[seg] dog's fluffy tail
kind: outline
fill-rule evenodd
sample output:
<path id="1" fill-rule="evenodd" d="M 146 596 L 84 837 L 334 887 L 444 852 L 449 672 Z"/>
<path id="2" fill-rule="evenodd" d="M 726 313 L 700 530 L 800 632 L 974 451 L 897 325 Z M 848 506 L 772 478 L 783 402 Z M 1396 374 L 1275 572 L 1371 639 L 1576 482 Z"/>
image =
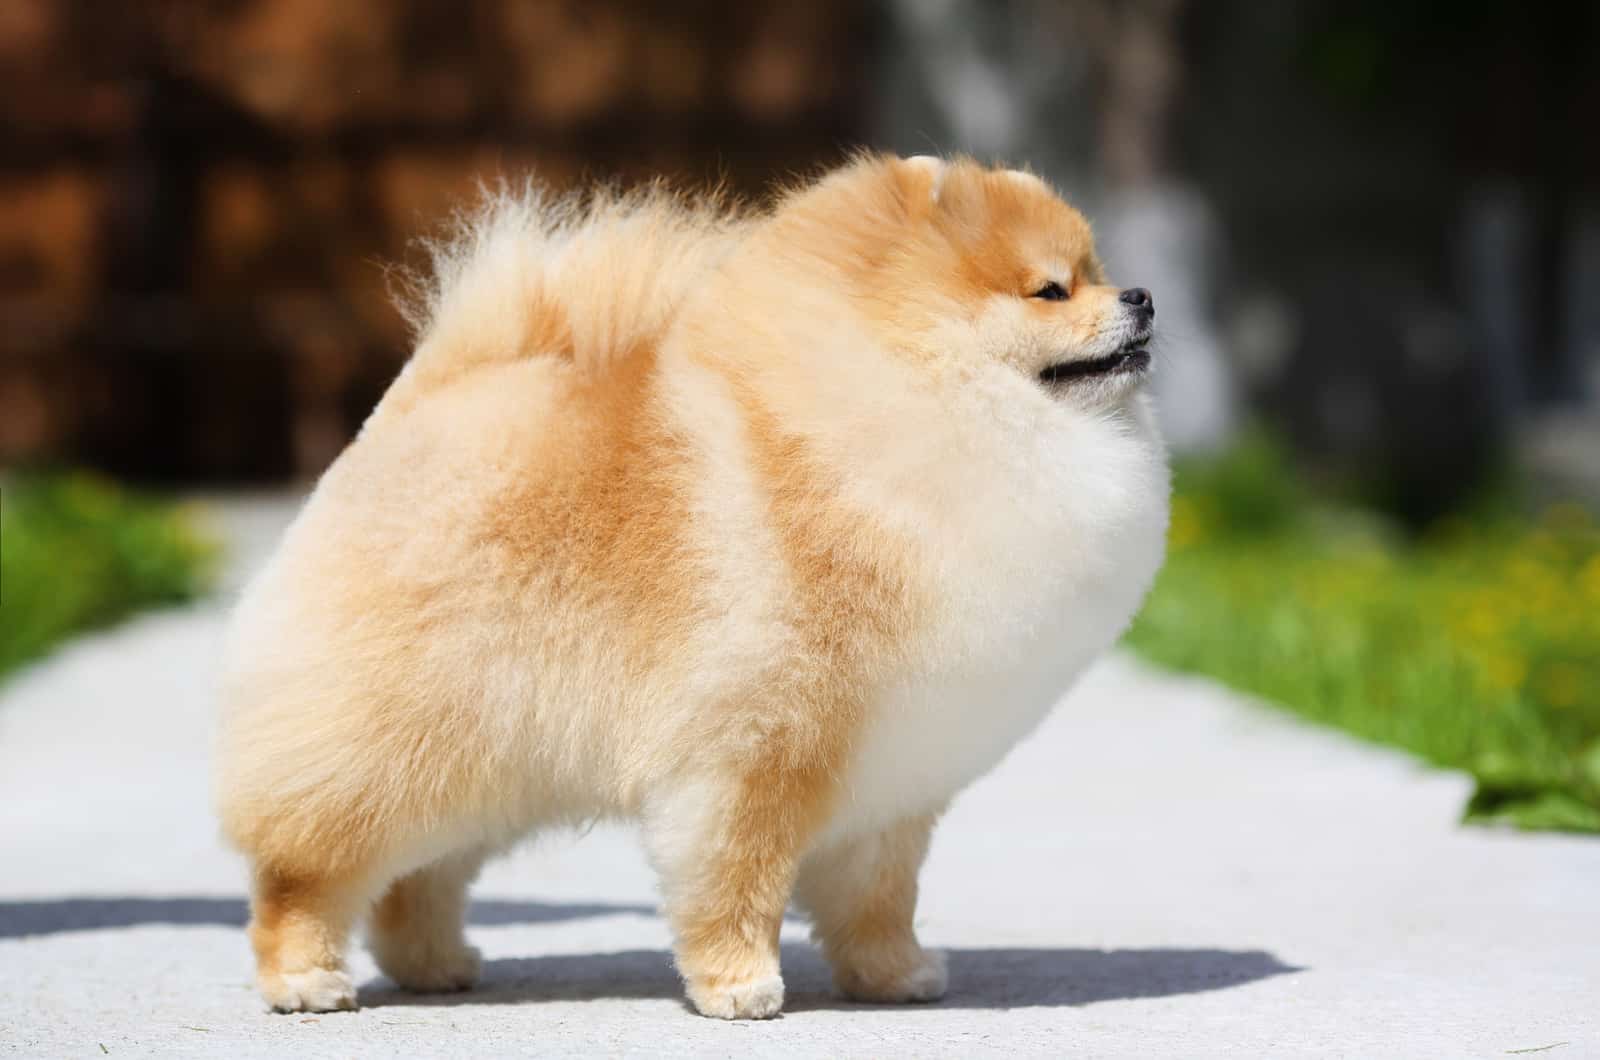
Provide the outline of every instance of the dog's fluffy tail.
<path id="1" fill-rule="evenodd" d="M 699 206 L 658 187 L 629 193 L 596 192 L 582 198 L 553 196 L 531 183 L 519 189 L 485 189 L 481 206 L 456 218 L 445 237 L 427 243 L 433 266 L 428 278 L 402 277 L 400 308 L 417 333 L 417 348 L 402 384 L 427 390 L 482 365 L 541 355 L 571 358 L 583 371 L 599 372 L 660 340 L 688 292 L 725 252 L 736 224 L 716 200 Z"/>

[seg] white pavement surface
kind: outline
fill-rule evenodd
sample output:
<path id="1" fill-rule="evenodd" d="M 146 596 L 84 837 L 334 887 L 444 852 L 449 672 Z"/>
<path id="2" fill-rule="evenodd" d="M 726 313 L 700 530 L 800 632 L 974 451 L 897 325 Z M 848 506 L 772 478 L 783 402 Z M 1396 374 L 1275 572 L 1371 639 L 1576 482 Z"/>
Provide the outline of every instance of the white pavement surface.
<path id="1" fill-rule="evenodd" d="M 952 992 L 941 1005 L 896 1008 L 849 1005 L 828 997 L 825 972 L 798 923 L 785 928 L 789 1008 L 776 1022 L 727 1024 L 692 1016 L 681 1002 L 649 871 L 626 829 L 547 839 L 485 872 L 470 931 L 486 955 L 486 981 L 476 992 L 433 1001 L 398 995 L 360 954 L 361 1012 L 307 1017 L 264 1013 L 250 985 L 241 863 L 219 846 L 209 808 L 206 760 L 223 601 L 147 618 L 77 643 L 0 688 L 0 1053 L 45 1057 L 230 1056 L 650 1055 L 1256 1057 L 1600 1057 L 1600 840 L 1459 828 L 1467 781 L 1287 720 L 1204 682 L 1157 675 L 1121 657 L 1105 661 L 1024 746 L 959 800 L 936 836 L 918 921 L 925 940 L 951 952 Z M 258 558 L 288 515 L 284 502 L 225 506 L 226 526 L 249 562 Z"/>

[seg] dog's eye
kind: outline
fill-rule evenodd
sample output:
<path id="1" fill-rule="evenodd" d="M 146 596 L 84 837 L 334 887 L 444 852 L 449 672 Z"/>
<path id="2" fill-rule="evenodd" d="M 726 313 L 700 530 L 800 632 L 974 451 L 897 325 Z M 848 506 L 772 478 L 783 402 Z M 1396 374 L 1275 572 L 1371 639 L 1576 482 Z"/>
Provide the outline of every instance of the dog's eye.
<path id="1" fill-rule="evenodd" d="M 1052 281 L 1046 283 L 1032 295 L 1032 297 L 1055 301 L 1068 299 L 1068 293 L 1061 284 Z"/>

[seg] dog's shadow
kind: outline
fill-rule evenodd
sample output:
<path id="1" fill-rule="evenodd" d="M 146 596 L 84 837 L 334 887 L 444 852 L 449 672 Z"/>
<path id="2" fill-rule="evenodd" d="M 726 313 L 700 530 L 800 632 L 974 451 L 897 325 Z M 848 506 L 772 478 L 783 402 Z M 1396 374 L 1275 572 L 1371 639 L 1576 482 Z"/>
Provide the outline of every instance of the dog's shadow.
<path id="1" fill-rule="evenodd" d="M 148 925 L 244 927 L 249 919 L 248 901 L 241 897 L 211 896 L 129 897 L 112 896 L 0 901 L 0 939 L 27 937 L 67 932 L 106 930 Z M 478 926 L 548 923 L 621 914 L 654 915 L 655 906 L 644 904 L 547 902 L 499 899 L 474 899 L 469 908 L 468 924 Z"/>
<path id="2" fill-rule="evenodd" d="M 1103 1001 L 1171 996 L 1229 988 L 1297 970 L 1264 951 L 1172 948 L 1105 950 L 1037 947 L 949 949 L 951 987 L 942 1007 L 998 1009 L 1037 1006 L 1081 1006 Z M 680 999 L 683 994 L 669 954 L 662 950 L 631 950 L 611 953 L 554 955 L 486 961 L 482 983 L 470 992 L 447 995 L 410 995 L 381 977 L 365 985 L 359 995 L 364 1006 L 504 1004 L 611 998 Z M 63 932 L 104 931 L 151 924 L 244 927 L 248 913 L 242 897 L 200 896 L 154 898 L 129 896 L 0 901 L 0 939 L 33 937 Z M 573 903 L 479 899 L 470 906 L 468 923 L 479 927 L 549 923 L 622 914 L 652 916 L 657 910 L 645 904 Z M 840 1006 L 829 990 L 829 972 L 814 947 L 785 944 L 782 955 L 789 1012 Z"/>
<path id="3" fill-rule="evenodd" d="M 1299 969 L 1261 950 L 1155 949 L 1104 950 L 1036 947 L 947 949 L 951 987 L 939 1007 L 981 1009 L 1081 1006 L 1104 1001 L 1171 996 L 1230 988 Z M 500 1004 L 606 999 L 680 999 L 683 992 L 667 951 L 631 950 L 611 953 L 558 955 L 485 961 L 483 979 L 473 991 L 450 995 L 419 995 L 401 991 L 386 979 L 375 980 L 360 991 L 362 1006 Z M 814 947 L 786 944 L 781 954 L 787 993 L 785 1009 L 790 1013 L 855 1004 L 838 999 L 829 988 L 829 973 Z"/>

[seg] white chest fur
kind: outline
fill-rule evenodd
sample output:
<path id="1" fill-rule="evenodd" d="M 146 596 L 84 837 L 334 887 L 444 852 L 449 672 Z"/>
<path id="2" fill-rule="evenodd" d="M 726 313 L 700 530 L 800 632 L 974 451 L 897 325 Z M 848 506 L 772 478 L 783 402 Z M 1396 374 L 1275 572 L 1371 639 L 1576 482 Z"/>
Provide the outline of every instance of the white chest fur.
<path id="1" fill-rule="evenodd" d="M 965 450 L 936 511 L 921 511 L 927 544 L 941 560 L 930 576 L 936 617 L 901 678 L 882 690 L 852 760 L 830 837 L 881 827 L 900 817 L 935 809 L 993 766 L 1031 731 L 1093 659 L 1117 638 L 1131 619 L 1162 560 L 1169 488 L 1164 455 L 1142 399 L 1110 414 L 1070 412 L 999 436 L 991 452 Z"/>

